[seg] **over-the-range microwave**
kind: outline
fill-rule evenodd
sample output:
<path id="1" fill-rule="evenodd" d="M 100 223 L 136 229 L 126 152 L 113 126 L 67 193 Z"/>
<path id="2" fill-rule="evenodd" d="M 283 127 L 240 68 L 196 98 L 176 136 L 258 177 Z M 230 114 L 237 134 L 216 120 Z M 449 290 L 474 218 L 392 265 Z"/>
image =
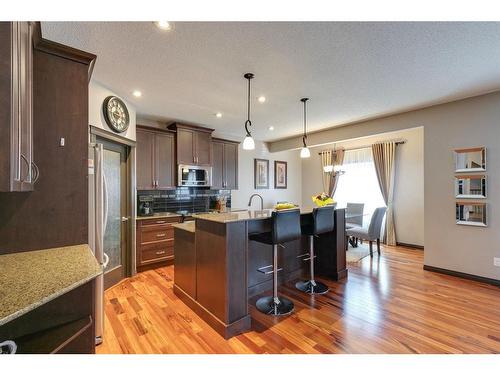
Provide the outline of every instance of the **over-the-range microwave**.
<path id="1" fill-rule="evenodd" d="M 178 186 L 201 187 L 207 187 L 211 186 L 212 167 L 208 166 L 202 166 L 184 165 L 180 164 L 178 167 Z"/>

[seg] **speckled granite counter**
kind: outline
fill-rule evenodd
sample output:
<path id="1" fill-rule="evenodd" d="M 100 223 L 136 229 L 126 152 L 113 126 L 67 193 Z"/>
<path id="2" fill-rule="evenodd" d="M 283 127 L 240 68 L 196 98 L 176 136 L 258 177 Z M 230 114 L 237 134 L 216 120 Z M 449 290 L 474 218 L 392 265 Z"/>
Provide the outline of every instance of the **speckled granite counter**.
<path id="1" fill-rule="evenodd" d="M 196 226 L 195 225 L 195 221 L 188 221 L 184 223 L 173 224 L 172 227 L 180 229 L 193 233 L 195 233 Z"/>
<path id="2" fill-rule="evenodd" d="M 88 245 L 81 245 L 26 252 L 10 254 L 0 256 L 0 326 L 40 306 L 95 278 L 103 271 Z"/>
<path id="3" fill-rule="evenodd" d="M 165 218 L 172 218 L 176 217 L 178 218 L 183 216 L 183 215 L 175 213 L 168 212 L 165 212 L 161 213 L 156 213 L 152 215 L 148 216 L 139 216 L 135 219 L 138 220 L 156 219 Z"/>
<path id="4" fill-rule="evenodd" d="M 193 218 L 207 220 L 222 223 L 236 222 L 240 221 L 257 220 L 261 220 L 270 218 L 274 209 L 255 210 L 249 209 L 251 210 L 237 211 L 219 213 L 197 214 L 193 214 Z M 305 207 L 300 209 L 300 211 L 303 215 L 312 213 L 313 207 Z"/>

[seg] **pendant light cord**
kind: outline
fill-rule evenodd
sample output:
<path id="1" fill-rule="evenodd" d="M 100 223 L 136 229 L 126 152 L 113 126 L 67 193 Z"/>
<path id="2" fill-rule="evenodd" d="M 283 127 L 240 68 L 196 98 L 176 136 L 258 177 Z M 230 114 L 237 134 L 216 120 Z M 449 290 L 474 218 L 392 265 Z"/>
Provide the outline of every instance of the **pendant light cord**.
<path id="1" fill-rule="evenodd" d="M 248 73 L 244 75 L 246 76 L 245 77 L 248 81 L 248 89 L 247 108 L 247 119 L 245 123 L 245 127 L 246 133 L 247 136 L 251 136 L 251 134 L 248 128 L 248 126 L 252 126 L 252 124 L 250 118 L 250 108 L 251 88 L 251 84 L 250 82 L 253 77 L 253 74 L 249 73 Z"/>
<path id="2" fill-rule="evenodd" d="M 304 126 L 303 139 L 302 137 L 303 143 L 303 147 L 307 147 L 306 142 L 307 137 L 306 124 L 307 120 L 306 109 L 306 104 L 307 100 L 310 100 L 307 98 L 302 98 L 301 101 L 303 102 L 304 106 Z"/>

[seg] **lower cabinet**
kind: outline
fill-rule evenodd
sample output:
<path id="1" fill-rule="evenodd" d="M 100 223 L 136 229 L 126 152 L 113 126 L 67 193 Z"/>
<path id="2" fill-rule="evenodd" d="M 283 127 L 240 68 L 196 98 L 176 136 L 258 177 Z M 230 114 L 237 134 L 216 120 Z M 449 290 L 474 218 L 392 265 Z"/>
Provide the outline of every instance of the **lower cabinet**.
<path id="1" fill-rule="evenodd" d="M 17 347 L 16 354 L 95 354 L 95 336 L 94 309 L 95 299 L 94 294 L 95 282 L 93 280 L 76 288 L 5 324 L 0 326 L 0 342 L 13 341 Z"/>
<path id="2" fill-rule="evenodd" d="M 159 218 L 143 219 L 137 220 L 136 247 L 136 260 L 138 271 L 140 271 L 147 266 L 152 265 L 174 259 L 174 229 L 171 224 L 179 223 L 181 218 L 173 217 L 175 218 Z"/>

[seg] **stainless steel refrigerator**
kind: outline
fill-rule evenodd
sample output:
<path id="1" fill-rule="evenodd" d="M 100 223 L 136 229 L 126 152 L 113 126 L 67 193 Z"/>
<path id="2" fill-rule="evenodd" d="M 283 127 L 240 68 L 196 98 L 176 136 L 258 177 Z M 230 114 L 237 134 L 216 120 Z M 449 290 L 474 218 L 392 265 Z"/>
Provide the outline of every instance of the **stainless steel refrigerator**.
<path id="1" fill-rule="evenodd" d="M 104 251 L 104 233 L 106 232 L 107 218 L 107 205 L 108 199 L 103 164 L 103 145 L 98 143 L 89 143 L 89 163 L 88 167 L 89 183 L 89 244 L 97 260 L 105 269 L 110 259 Z M 95 310 L 96 344 L 100 344 L 103 340 L 104 324 L 104 273 L 96 278 L 95 299 Z"/>

